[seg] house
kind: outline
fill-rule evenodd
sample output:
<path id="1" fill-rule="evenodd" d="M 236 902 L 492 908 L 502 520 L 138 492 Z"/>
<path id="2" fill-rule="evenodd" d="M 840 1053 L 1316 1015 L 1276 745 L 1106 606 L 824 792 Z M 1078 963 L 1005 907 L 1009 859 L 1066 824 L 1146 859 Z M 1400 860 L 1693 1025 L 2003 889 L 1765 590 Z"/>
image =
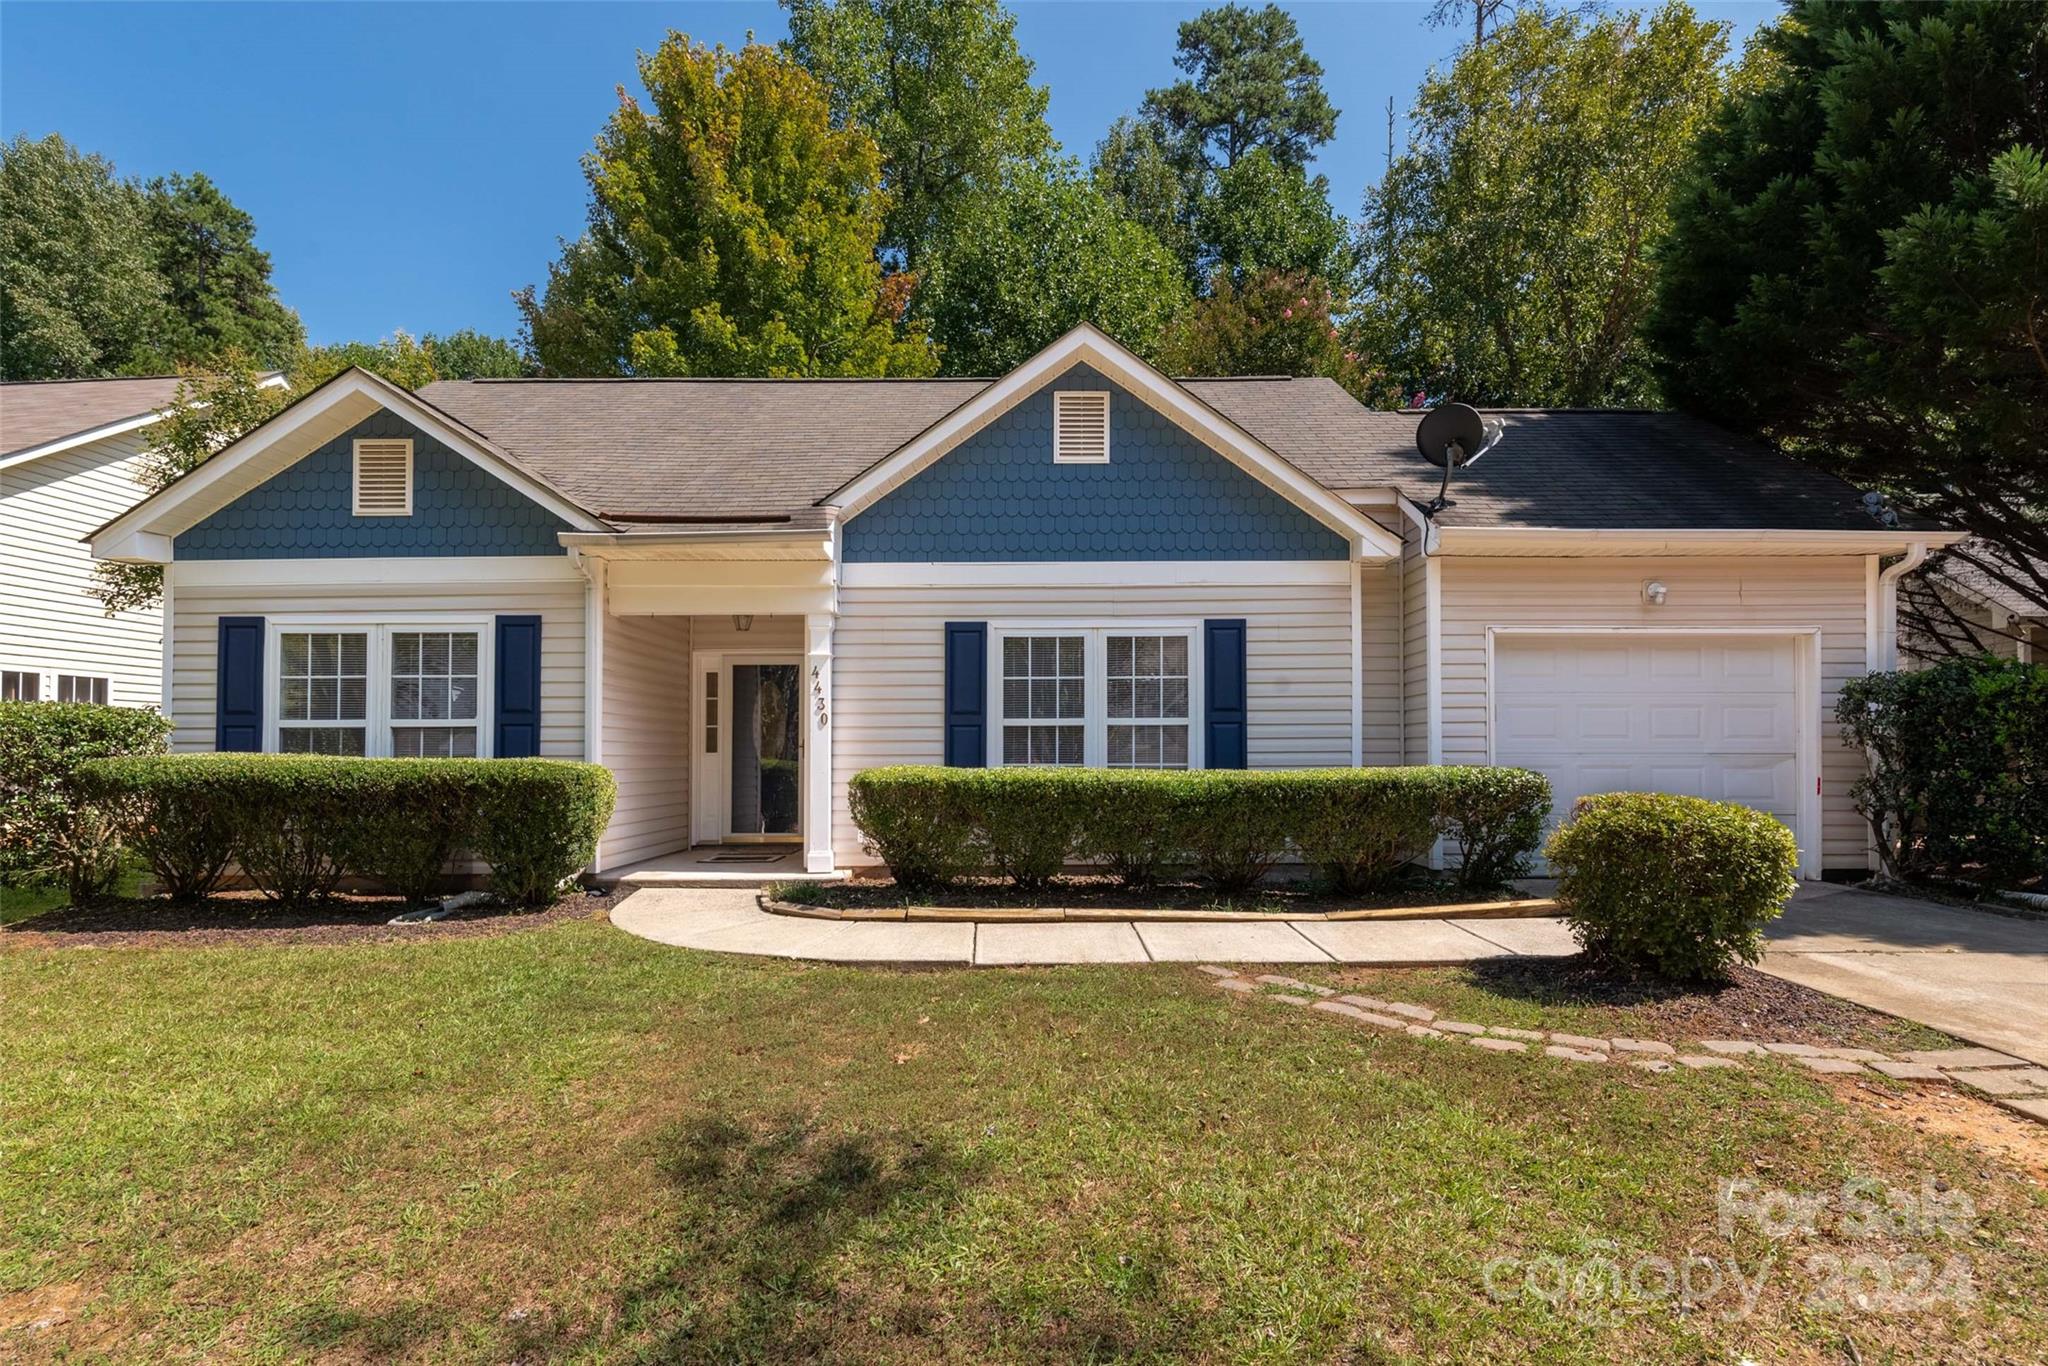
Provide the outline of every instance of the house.
<path id="1" fill-rule="evenodd" d="M 108 614 L 92 593 L 94 559 L 81 537 L 142 499 L 140 476 L 148 447 L 148 429 L 161 419 L 182 381 L 176 375 L 140 378 L 0 383 L 0 585 L 0 700 L 88 701 L 128 706 L 158 706 L 163 698 L 162 613 L 153 607 Z"/>
<path id="2" fill-rule="evenodd" d="M 2014 585 L 2037 579 L 2048 580 L 2048 566 L 2029 566 L 2012 552 L 1975 537 L 1958 543 L 1903 581 L 1901 588 L 1901 649 L 1906 667 L 1922 667 L 1952 656 L 1985 653 L 2026 663 L 2048 657 L 2048 611 Z"/>
<path id="3" fill-rule="evenodd" d="M 615 872 L 695 846 L 794 841 L 810 871 L 869 862 L 846 810 L 847 779 L 882 763 L 1285 767 L 1409 763 L 1527 764 L 1551 775 L 1561 799 L 1610 788 L 1661 788 L 1749 802 L 1779 814 L 1799 836 L 1804 874 L 1866 866 L 1867 835 L 1847 796 L 1863 762 L 1839 742 L 1829 713 L 1842 682 L 1893 657 L 1893 558 L 1954 539 L 1928 525 L 1877 526 L 1850 487 L 1680 415 L 1647 412 L 1509 411 L 1502 448 L 1458 477 L 1452 509 L 1426 517 L 1438 473 L 1414 452 L 1415 414 L 1370 412 L 1323 379 L 1171 379 L 1086 325 L 997 380 L 535 380 L 439 382 L 411 395 L 359 370 L 342 374 L 91 537 L 96 556 L 164 564 L 171 624 L 166 661 L 177 749 L 587 757 L 616 771 L 620 800 L 596 861 Z"/>

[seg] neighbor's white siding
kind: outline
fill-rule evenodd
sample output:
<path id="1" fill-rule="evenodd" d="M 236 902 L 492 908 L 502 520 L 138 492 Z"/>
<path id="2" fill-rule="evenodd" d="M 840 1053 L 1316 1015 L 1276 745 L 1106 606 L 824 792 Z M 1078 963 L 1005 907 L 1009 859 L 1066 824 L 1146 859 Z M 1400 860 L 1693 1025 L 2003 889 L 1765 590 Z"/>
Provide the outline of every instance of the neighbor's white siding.
<path id="1" fill-rule="evenodd" d="M 603 634 L 603 762 L 614 772 L 618 804 L 600 845 L 597 867 L 608 870 L 684 848 L 690 844 L 690 780 L 693 689 L 691 675 L 692 619 L 688 617 L 613 616 L 605 619 Z"/>
<path id="2" fill-rule="evenodd" d="M 223 615 L 265 616 L 322 613 L 375 614 L 380 621 L 402 621 L 407 612 L 463 615 L 538 614 L 542 619 L 542 718 L 540 748 L 542 757 L 584 758 L 584 584 L 580 577 L 545 583 L 379 585 L 352 587 L 266 583 L 264 561 L 243 561 L 246 577 L 232 586 L 175 585 L 171 714 L 175 723 L 172 747 L 181 750 L 210 750 L 214 747 L 218 620 Z"/>
<path id="3" fill-rule="evenodd" d="M 1247 621 L 1248 761 L 1256 769 L 1349 764 L 1352 675 L 1349 584 L 1340 582 L 1314 585 L 1200 586 L 893 588 L 841 588 L 833 670 L 835 858 L 842 864 L 868 863 L 846 811 L 845 785 L 854 772 L 887 763 L 943 763 L 943 622 L 1033 619 L 1112 623 L 1118 620 L 1240 618 Z"/>
<path id="4" fill-rule="evenodd" d="M 1444 762 L 1482 764 L 1489 759 L 1486 635 L 1488 627 L 1636 627 L 1654 631 L 1694 627 L 1749 627 L 1820 631 L 1820 715 L 1806 719 L 1819 728 L 1822 784 L 1822 866 L 1861 867 L 1866 863 L 1867 833 L 1848 797 L 1848 787 L 1864 773 L 1861 754 L 1841 744 L 1832 714 L 1842 683 L 1865 672 L 1865 579 L 1860 556 L 1766 559 L 1567 559 L 1443 558 L 1442 665 Z M 1670 590 L 1662 608 L 1644 602 L 1641 586 L 1654 578 Z"/>
<path id="5" fill-rule="evenodd" d="M 32 669 L 44 675 L 43 699 L 53 699 L 56 673 L 107 676 L 111 703 L 130 706 L 159 706 L 162 688 L 162 617 L 156 608 L 126 611 L 110 618 L 90 592 L 94 562 L 82 537 L 135 504 L 144 494 L 136 479 L 146 445 L 144 430 L 96 441 L 0 471 L 0 669 Z"/>

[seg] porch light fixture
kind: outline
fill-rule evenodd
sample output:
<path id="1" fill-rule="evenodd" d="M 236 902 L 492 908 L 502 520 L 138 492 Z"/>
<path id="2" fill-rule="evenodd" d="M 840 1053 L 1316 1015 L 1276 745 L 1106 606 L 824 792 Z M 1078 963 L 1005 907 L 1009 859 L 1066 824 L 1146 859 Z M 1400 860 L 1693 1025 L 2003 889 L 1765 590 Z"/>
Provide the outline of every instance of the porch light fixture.
<path id="1" fill-rule="evenodd" d="M 754 618 L 751 614 L 735 614 L 732 619 L 735 630 L 739 632 L 749 632 L 753 626 Z"/>
<path id="2" fill-rule="evenodd" d="M 1661 607 L 1665 603 L 1668 596 L 1668 589 L 1664 582 L 1653 580 L 1645 583 L 1643 587 L 1643 598 L 1648 605 Z"/>

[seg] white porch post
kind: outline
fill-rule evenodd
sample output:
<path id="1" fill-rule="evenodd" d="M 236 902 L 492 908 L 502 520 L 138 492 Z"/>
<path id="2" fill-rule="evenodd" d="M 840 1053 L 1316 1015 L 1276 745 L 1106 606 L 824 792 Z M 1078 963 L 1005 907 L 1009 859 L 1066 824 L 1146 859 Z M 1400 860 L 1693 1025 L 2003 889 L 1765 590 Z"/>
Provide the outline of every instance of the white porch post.
<path id="1" fill-rule="evenodd" d="M 801 752 L 803 850 L 805 871 L 813 873 L 831 872 L 833 865 L 831 678 L 834 617 L 828 613 L 805 615 L 805 737 Z"/>

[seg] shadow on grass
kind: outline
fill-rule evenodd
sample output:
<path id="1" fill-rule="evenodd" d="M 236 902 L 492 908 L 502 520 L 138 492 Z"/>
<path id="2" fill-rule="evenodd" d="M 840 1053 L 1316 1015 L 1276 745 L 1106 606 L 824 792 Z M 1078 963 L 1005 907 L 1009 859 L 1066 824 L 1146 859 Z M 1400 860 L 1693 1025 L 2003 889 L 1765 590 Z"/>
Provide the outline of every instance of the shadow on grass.
<path id="1" fill-rule="evenodd" d="M 827 1134 L 801 1118 L 753 1129 L 722 1116 L 704 1116 L 672 1127 L 658 1139 L 658 1162 L 681 1207 L 671 1250 L 660 1271 L 621 1297 L 619 1326 L 648 1361 L 783 1360 L 820 1355 L 843 1355 L 864 1336 L 888 1341 L 919 1336 L 935 1308 L 897 1291 L 837 1281 L 832 1263 L 849 1244 L 915 1242 L 933 1230 L 977 1179 L 973 1165 L 948 1143 L 893 1131 Z"/>

